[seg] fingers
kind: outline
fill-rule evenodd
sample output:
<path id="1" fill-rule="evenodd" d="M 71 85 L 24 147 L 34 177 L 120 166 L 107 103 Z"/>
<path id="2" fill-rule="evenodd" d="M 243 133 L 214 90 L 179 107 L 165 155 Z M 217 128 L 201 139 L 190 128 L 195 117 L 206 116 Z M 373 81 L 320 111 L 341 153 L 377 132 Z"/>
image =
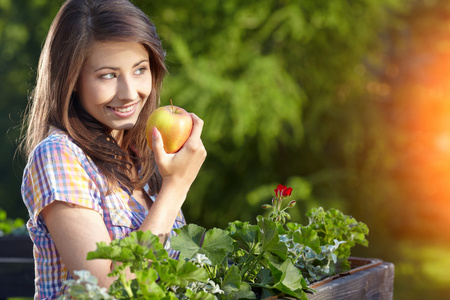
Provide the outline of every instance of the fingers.
<path id="1" fill-rule="evenodd" d="M 200 139 L 200 137 L 202 132 L 204 121 L 197 116 L 196 114 L 192 113 L 190 113 L 191 117 L 193 121 L 193 128 L 191 133 L 191 137 L 192 137 L 195 139 Z"/>
<path id="2" fill-rule="evenodd" d="M 153 127 L 152 132 L 152 149 L 155 155 L 155 157 L 157 160 L 162 157 L 165 153 L 163 140 L 160 133 L 156 127 Z"/>
<path id="3" fill-rule="evenodd" d="M 164 182 L 176 182 L 184 186 L 189 186 L 194 180 L 206 157 L 206 150 L 201 139 L 201 134 L 203 126 L 203 120 L 194 114 L 190 114 L 193 122 L 193 126 L 190 137 L 179 151 L 173 154 L 167 154 L 164 150 L 162 137 L 159 131 L 154 127 L 152 131 L 152 147 L 155 155 L 155 159 Z"/>
<path id="4" fill-rule="evenodd" d="M 184 148 L 189 151 L 192 151 L 197 152 L 195 151 L 205 152 L 205 158 L 206 156 L 206 151 L 203 145 L 203 143 L 201 139 L 201 135 L 204 123 L 204 121 L 198 117 L 198 116 L 193 113 L 190 113 L 191 117 L 193 121 L 193 126 L 190 137 L 189 138 L 184 145 L 181 150 Z"/>

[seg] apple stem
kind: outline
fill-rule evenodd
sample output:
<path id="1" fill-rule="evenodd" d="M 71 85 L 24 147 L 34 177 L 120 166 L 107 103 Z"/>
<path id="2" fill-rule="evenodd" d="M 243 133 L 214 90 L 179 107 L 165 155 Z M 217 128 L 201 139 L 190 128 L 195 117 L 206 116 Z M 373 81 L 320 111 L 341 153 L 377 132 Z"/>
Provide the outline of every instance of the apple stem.
<path id="1" fill-rule="evenodd" d="M 172 113 L 173 111 L 173 104 L 172 99 L 170 99 L 171 107 Z"/>

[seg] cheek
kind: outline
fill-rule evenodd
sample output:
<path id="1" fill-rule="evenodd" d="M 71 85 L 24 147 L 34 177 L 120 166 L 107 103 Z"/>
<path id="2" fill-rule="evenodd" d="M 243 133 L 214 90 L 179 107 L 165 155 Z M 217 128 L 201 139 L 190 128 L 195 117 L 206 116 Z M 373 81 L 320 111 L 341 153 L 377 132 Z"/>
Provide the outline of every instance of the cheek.
<path id="1" fill-rule="evenodd" d="M 144 90 L 147 95 L 151 95 L 150 94 L 152 90 L 153 80 L 152 80 L 153 78 L 151 74 L 151 72 L 148 72 L 144 78 L 142 78 L 141 86 L 143 90 Z"/>
<path id="2" fill-rule="evenodd" d="M 86 106 L 100 105 L 105 103 L 109 101 L 110 98 L 113 93 L 110 88 L 104 85 L 100 85 L 92 83 L 88 83 L 83 85 L 83 88 L 80 95 L 82 97 L 81 100 Z"/>
<path id="3" fill-rule="evenodd" d="M 148 96 L 149 96 L 152 90 L 152 77 L 150 76 L 148 77 L 140 83 L 140 87 L 141 91 Z"/>

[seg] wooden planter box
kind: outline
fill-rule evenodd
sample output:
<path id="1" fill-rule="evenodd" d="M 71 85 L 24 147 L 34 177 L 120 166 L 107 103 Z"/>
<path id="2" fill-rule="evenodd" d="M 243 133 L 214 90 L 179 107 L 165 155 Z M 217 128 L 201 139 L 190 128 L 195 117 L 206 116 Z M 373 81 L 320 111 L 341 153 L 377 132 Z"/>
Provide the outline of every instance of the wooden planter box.
<path id="1" fill-rule="evenodd" d="M 307 297 L 311 300 L 393 300 L 394 265 L 379 259 L 369 259 L 352 257 L 348 259 L 351 263 L 351 270 L 325 279 L 309 286 L 317 291 Z M 28 236 L 9 236 L 7 237 L 0 237 L 0 300 L 10 297 L 33 297 L 34 293 L 34 275 L 33 244 Z M 286 299 L 295 299 L 293 298 L 283 298 Z"/>
<path id="2" fill-rule="evenodd" d="M 394 264 L 385 262 L 379 259 L 370 259 L 350 257 L 351 267 L 350 271 L 331 276 L 310 285 L 310 287 L 316 290 L 316 293 L 308 295 L 308 300 L 393 300 Z M 283 298 L 284 299 L 296 299 L 291 297 Z"/>
<path id="3" fill-rule="evenodd" d="M 379 259 L 369 259 L 352 257 L 348 259 L 351 263 L 351 270 L 325 279 L 321 281 L 312 284 L 311 287 L 317 292 L 307 297 L 311 300 L 389 300 L 393 300 L 394 266 L 392 263 L 384 262 Z"/>
<path id="4" fill-rule="evenodd" d="M 0 237 L 0 300 L 10 297 L 34 297 L 34 275 L 33 244 L 31 240 L 28 236 L 8 236 L 4 237 Z"/>

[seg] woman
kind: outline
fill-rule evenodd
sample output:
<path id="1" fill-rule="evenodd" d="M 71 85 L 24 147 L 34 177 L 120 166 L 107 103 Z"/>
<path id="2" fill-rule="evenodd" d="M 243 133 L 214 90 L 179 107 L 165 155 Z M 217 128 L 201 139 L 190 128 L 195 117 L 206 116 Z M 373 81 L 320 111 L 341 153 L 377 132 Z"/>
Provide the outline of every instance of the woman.
<path id="1" fill-rule="evenodd" d="M 127 0 L 68 0 L 63 5 L 52 23 L 40 58 L 37 81 L 26 123 L 27 129 L 23 143 L 28 159 L 22 182 L 22 196 L 31 216 L 27 226 L 34 244 L 36 271 L 36 299 L 55 299 L 62 293 L 62 285 L 65 280 L 72 278 L 74 270 L 87 270 L 98 278 L 100 286 L 108 287 L 114 279 L 107 276 L 112 267 L 111 261 L 86 259 L 87 252 L 95 250 L 97 242 L 121 238 L 136 230 L 149 230 L 166 243 L 174 229 L 184 224 L 181 208 L 189 189 L 206 157 L 206 152 L 200 137 L 204 121 L 191 113 L 194 126 L 190 137 L 181 150 L 175 154 L 165 154 L 160 133 L 154 128 L 152 132 L 153 153 L 147 145 L 145 131 L 147 117 L 157 106 L 163 78 L 165 74 L 164 53 L 154 27 L 146 15 Z M 171 250 L 173 258 L 178 254 Z"/>

